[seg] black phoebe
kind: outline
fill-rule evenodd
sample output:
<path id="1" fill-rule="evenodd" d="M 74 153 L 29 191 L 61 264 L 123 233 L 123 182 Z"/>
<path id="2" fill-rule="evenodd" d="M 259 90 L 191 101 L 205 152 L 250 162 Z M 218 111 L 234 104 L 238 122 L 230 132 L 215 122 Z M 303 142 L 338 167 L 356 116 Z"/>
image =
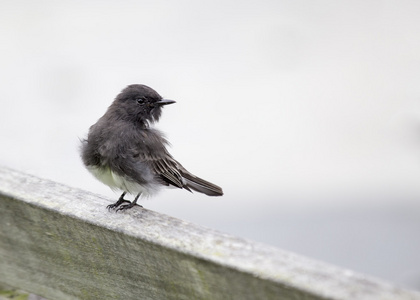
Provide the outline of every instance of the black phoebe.
<path id="1" fill-rule="evenodd" d="M 155 194 L 162 186 L 170 186 L 182 189 L 198 191 L 210 196 L 220 196 L 224 194 L 221 188 L 190 173 L 170 155 L 166 148 L 168 142 L 161 132 L 149 126 L 158 121 L 161 115 L 161 110 L 164 105 L 175 103 L 175 101 L 164 99 L 153 89 L 145 85 L 133 84 L 125 88 L 116 98 L 102 117 L 95 124 L 90 127 L 87 139 L 82 142 L 81 155 L 83 162 L 88 170 L 99 180 L 113 189 L 118 189 L 123 191 L 118 201 L 106 207 L 110 209 L 124 210 L 135 206 L 140 195 L 149 196 Z M 136 196 L 133 202 L 123 199 L 127 192 Z M 126 201 L 128 204 L 120 205 Z"/>

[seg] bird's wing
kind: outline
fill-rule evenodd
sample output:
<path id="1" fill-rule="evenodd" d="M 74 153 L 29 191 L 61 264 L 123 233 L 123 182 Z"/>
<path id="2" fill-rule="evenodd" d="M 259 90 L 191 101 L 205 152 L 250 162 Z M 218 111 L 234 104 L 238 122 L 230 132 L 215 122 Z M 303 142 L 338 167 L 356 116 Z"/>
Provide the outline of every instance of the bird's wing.
<path id="1" fill-rule="evenodd" d="M 164 156 L 150 155 L 147 159 L 148 164 L 151 166 L 157 178 L 159 178 L 163 184 L 170 185 L 190 191 L 192 190 L 203 193 L 210 196 L 219 196 L 223 195 L 223 191 L 220 187 L 194 175 L 189 172 L 167 152 L 166 152 Z"/>
<path id="2" fill-rule="evenodd" d="M 147 165 L 150 169 L 155 177 L 164 185 L 171 185 L 180 188 L 185 188 L 189 191 L 189 187 L 185 187 L 185 183 L 178 167 L 179 163 L 170 155 L 166 149 L 168 143 L 162 133 L 154 129 L 148 129 L 141 132 L 135 141 L 135 146 L 130 148 L 133 150 L 133 157 L 143 165 Z"/>
<path id="3" fill-rule="evenodd" d="M 164 185 L 170 185 L 179 188 L 183 188 L 191 192 L 191 189 L 211 196 L 219 196 L 223 195 L 222 189 L 218 186 L 200 178 L 190 173 L 178 162 L 170 155 L 165 146 L 167 143 L 166 139 L 160 134 L 160 132 L 149 129 L 148 131 L 143 131 L 142 134 L 145 138 L 139 140 L 139 143 L 136 148 L 136 155 L 142 163 L 148 165 L 153 172 L 155 177 Z"/>
<path id="4" fill-rule="evenodd" d="M 165 151 L 165 155 L 159 156 L 153 155 L 149 158 L 148 163 L 152 168 L 155 173 L 156 177 L 162 180 L 164 184 L 171 185 L 180 188 L 184 188 L 190 191 L 190 189 L 185 186 L 185 182 L 180 172 L 178 162 L 174 159 L 172 157 L 169 153 Z"/>

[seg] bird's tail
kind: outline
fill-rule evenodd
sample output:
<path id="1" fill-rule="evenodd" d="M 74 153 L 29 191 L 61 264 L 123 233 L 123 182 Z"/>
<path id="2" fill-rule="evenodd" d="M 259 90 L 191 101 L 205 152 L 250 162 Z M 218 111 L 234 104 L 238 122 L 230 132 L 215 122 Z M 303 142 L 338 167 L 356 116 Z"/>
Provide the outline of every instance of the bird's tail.
<path id="1" fill-rule="evenodd" d="M 223 194 L 223 189 L 218 186 L 200 178 L 192 174 L 185 170 L 182 170 L 181 173 L 182 177 L 185 179 L 186 183 L 184 187 L 188 190 L 192 189 L 192 190 L 203 193 L 209 196 L 222 196 Z"/>

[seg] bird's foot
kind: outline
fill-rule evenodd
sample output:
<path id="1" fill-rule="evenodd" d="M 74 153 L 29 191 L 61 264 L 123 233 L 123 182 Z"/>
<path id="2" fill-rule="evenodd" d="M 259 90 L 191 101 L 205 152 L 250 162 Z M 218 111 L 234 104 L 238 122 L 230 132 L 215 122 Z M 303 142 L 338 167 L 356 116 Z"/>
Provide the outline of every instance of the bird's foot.
<path id="1" fill-rule="evenodd" d="M 123 192 L 119 199 L 116 203 L 107 206 L 108 211 L 109 210 L 114 209 L 116 208 L 116 212 L 120 211 L 121 210 L 126 210 L 131 208 L 137 205 L 137 206 L 142 207 L 141 205 L 136 204 L 137 201 L 141 194 L 140 192 L 131 203 L 130 201 L 124 199 L 124 195 L 125 196 L 127 192 Z M 128 202 L 128 204 L 120 205 L 125 202 Z"/>
<path id="2" fill-rule="evenodd" d="M 135 206 L 138 206 L 142 208 L 142 206 L 138 204 L 137 204 L 133 201 L 133 202 L 128 203 L 130 204 L 126 204 L 122 205 L 116 209 L 116 212 L 129 209 Z M 127 202 L 129 202 L 128 200 Z"/>
<path id="3" fill-rule="evenodd" d="M 112 204 L 107 206 L 107 209 L 110 210 L 116 208 L 118 208 L 122 203 L 127 202 L 131 204 L 132 203 L 128 200 L 123 199 L 119 199 L 118 201 Z"/>

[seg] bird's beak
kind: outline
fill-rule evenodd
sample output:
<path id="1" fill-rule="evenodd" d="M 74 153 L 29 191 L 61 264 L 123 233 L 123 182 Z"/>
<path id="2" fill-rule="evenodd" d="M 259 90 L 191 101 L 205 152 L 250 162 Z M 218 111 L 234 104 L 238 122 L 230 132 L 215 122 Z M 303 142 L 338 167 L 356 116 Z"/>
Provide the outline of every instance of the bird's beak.
<path id="1" fill-rule="evenodd" d="M 167 105 L 171 104 L 176 103 L 176 101 L 167 99 L 161 99 L 160 101 L 156 102 L 156 104 L 163 105 Z"/>

